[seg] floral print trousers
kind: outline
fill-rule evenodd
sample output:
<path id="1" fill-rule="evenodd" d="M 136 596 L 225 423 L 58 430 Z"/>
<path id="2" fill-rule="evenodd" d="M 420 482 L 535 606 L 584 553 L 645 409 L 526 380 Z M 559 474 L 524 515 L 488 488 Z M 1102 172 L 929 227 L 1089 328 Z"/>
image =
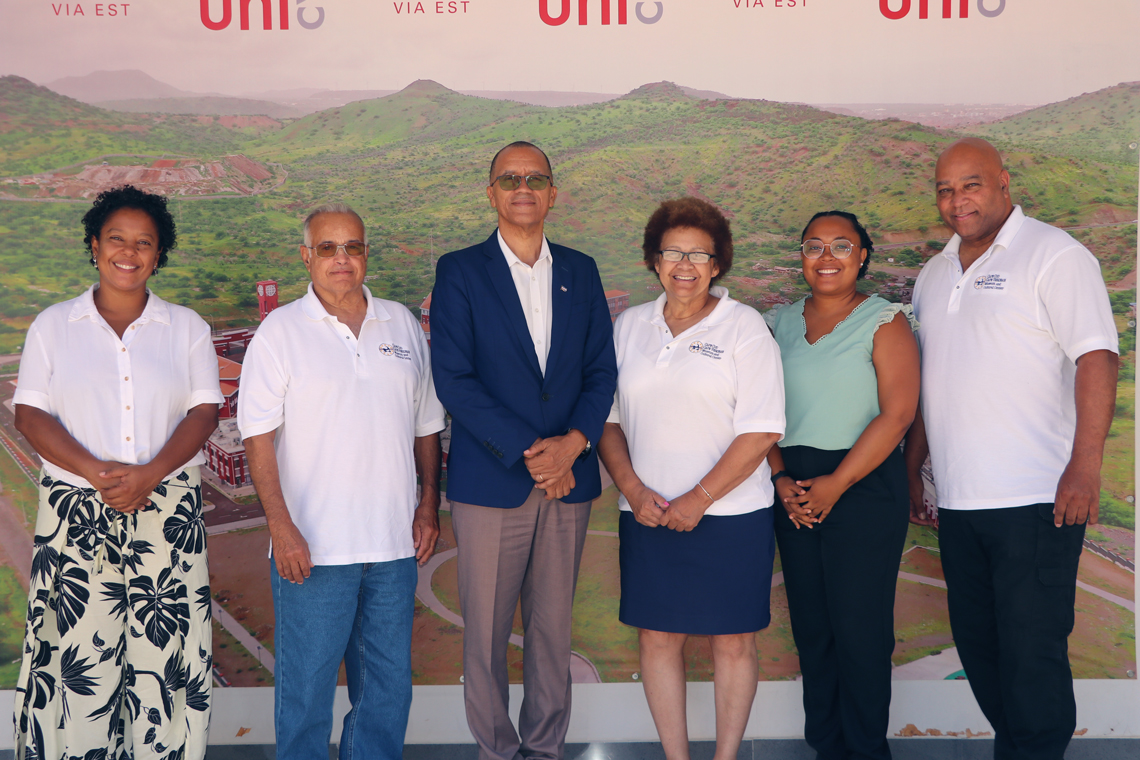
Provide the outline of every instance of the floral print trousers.
<path id="1" fill-rule="evenodd" d="M 95 489 L 80 488 L 42 474 L 23 655 L 15 694 L 16 760 L 121 760 L 128 758 L 199 760 L 205 756 L 212 676 L 210 590 L 198 467 L 189 467 L 154 489 L 149 507 L 129 516 L 106 507 Z"/>

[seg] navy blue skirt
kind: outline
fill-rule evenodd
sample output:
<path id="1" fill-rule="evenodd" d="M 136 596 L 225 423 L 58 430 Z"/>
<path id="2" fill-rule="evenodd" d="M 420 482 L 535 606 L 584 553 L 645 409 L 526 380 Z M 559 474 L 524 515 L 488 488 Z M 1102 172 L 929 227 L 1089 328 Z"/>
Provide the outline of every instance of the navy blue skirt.
<path id="1" fill-rule="evenodd" d="M 662 527 L 647 527 L 638 523 L 630 511 L 621 511 L 619 521 L 621 589 L 619 620 L 626 625 L 657 631 L 701 635 L 722 635 L 754 632 L 766 628 L 771 620 L 769 606 L 774 555 L 773 510 L 769 508 L 734 516 L 704 516 L 692 532 L 678 532 Z"/>

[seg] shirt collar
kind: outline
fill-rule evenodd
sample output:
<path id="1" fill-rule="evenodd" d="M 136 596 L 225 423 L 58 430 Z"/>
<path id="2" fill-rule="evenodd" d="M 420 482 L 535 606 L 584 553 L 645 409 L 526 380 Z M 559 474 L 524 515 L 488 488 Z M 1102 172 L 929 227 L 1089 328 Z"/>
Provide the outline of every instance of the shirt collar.
<path id="1" fill-rule="evenodd" d="M 310 319 L 317 321 L 328 319 L 337 320 L 325 308 L 315 293 L 312 283 L 310 281 L 305 296 L 301 298 L 303 312 Z M 366 313 L 364 322 L 374 319 L 382 321 L 390 319 L 390 315 L 381 303 L 374 299 L 367 286 L 361 285 L 366 304 Z"/>
<path id="2" fill-rule="evenodd" d="M 156 295 L 147 288 L 148 297 L 147 302 L 141 315 L 134 323 L 138 324 L 153 321 L 168 325 L 171 324 L 169 304 Z M 94 292 L 100 286 L 96 283 L 76 299 L 72 309 L 69 314 L 68 321 L 76 321 L 86 317 L 98 321 L 102 319 L 94 302 Z"/>
<path id="3" fill-rule="evenodd" d="M 987 253 L 995 251 L 999 249 L 1004 250 L 1008 248 L 1025 222 L 1026 217 L 1020 205 L 1015 205 L 1011 213 L 1003 225 Z M 960 235 L 955 234 L 943 249 L 942 255 L 951 260 L 957 262 L 959 258 L 961 239 Z"/>
<path id="4" fill-rule="evenodd" d="M 698 324 L 707 327 L 711 327 L 724 321 L 728 318 L 738 302 L 730 297 L 727 288 L 715 285 L 710 287 L 709 292 L 710 296 L 715 297 L 719 299 L 713 311 Z M 664 308 L 667 302 L 667 294 L 663 293 L 656 299 L 652 312 L 642 316 L 644 320 L 656 325 L 666 325 L 663 313 Z"/>
<path id="5" fill-rule="evenodd" d="M 496 234 L 502 252 L 507 262 L 509 268 L 517 265 L 527 266 L 510 248 L 503 237 L 500 230 Z M 544 235 L 539 256 L 535 263 L 536 266 L 545 259 L 549 264 L 553 262 L 547 238 Z"/>

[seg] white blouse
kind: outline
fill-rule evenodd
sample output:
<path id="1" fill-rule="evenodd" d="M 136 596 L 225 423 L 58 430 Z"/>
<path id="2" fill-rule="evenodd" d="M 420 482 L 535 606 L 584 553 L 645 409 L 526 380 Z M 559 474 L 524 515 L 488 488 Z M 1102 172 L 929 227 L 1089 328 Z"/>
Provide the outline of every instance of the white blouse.
<path id="1" fill-rule="evenodd" d="M 628 442 L 632 466 L 645 485 L 669 500 L 688 492 L 715 466 L 737 435 L 754 432 L 785 433 L 784 386 L 779 348 L 757 311 L 730 298 L 726 289 L 715 285 L 709 292 L 721 300 L 705 319 L 674 337 L 662 316 L 666 298 L 664 293 L 654 302 L 627 309 L 614 324 L 619 383 L 608 422 L 619 422 Z M 739 515 L 772 506 L 774 493 L 766 460 L 734 490 L 719 497 L 704 514 L 712 516 Z M 629 510 L 627 499 L 620 497 L 619 508 Z"/>
<path id="2" fill-rule="evenodd" d="M 96 284 L 79 297 L 50 306 L 37 316 L 26 336 L 13 403 L 34 407 L 54 416 L 83 447 L 100 460 L 144 465 L 156 456 L 191 408 L 205 403 L 222 404 L 217 361 L 208 324 L 191 309 L 171 304 L 150 293 L 144 312 L 126 329 L 121 340 L 96 309 L 93 296 Z M 80 487 L 92 487 L 85 479 L 45 460 L 44 469 L 52 477 Z M 202 464 L 206 461 L 200 450 L 185 466 Z"/>

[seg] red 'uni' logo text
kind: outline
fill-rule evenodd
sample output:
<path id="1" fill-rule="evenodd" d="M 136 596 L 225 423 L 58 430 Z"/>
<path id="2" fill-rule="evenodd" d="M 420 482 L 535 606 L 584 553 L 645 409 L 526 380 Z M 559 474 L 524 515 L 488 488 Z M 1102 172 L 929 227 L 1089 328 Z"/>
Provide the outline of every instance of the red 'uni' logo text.
<path id="1" fill-rule="evenodd" d="M 226 28 L 231 24 L 233 0 L 221 0 L 221 19 L 217 21 L 212 20 L 210 12 L 210 0 L 200 0 L 200 15 L 203 25 L 210 30 L 218 31 Z M 322 25 L 325 15 L 323 7 L 313 7 L 317 18 L 313 21 L 306 20 L 304 4 L 307 0 L 296 0 L 296 18 L 299 25 L 306 29 L 316 29 Z M 253 0 L 236 0 L 239 6 L 240 30 L 249 30 L 249 6 Z M 263 30 L 272 30 L 272 0 L 261 0 Z M 289 30 L 289 0 L 278 0 L 280 30 Z"/>
<path id="2" fill-rule="evenodd" d="M 879 0 L 879 5 L 882 15 L 891 20 L 897 20 L 906 17 L 910 12 L 913 0 L 901 0 L 901 7 L 897 10 L 891 10 L 891 0 Z M 976 0 L 977 11 L 983 16 L 991 18 L 1001 15 L 1005 9 L 1006 0 L 996 0 L 996 8 L 991 10 L 986 7 L 986 0 Z M 942 0 L 942 18 L 947 19 L 952 18 L 954 0 Z M 929 18 L 929 0 L 918 0 L 919 18 L 924 19 Z M 958 4 L 959 8 L 958 17 L 965 19 L 969 14 L 970 0 L 959 0 Z"/>
<path id="3" fill-rule="evenodd" d="M 542 21 L 546 24 L 552 26 L 558 26 L 563 24 L 569 19 L 571 12 L 571 0 L 561 0 L 559 16 L 552 16 L 549 11 L 550 0 L 538 0 L 539 14 Z M 643 7 L 650 4 L 646 2 L 636 2 L 634 9 L 637 19 L 644 24 L 655 24 L 661 19 L 663 12 L 663 3 L 658 1 L 651 3 L 656 7 L 654 16 L 647 16 L 643 11 Z M 626 25 L 628 21 L 627 0 L 616 0 L 618 25 Z M 600 24 L 605 25 L 611 25 L 611 0 L 601 0 L 601 7 Z M 588 23 L 588 8 L 589 0 L 578 0 L 578 25 L 584 25 Z"/>

